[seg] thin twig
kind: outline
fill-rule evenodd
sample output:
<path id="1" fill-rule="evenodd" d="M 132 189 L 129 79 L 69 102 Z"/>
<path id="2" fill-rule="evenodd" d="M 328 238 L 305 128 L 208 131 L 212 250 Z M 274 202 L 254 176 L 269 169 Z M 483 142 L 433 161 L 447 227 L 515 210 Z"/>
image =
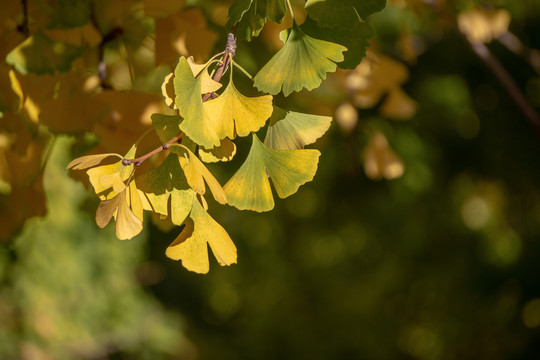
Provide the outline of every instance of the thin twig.
<path id="1" fill-rule="evenodd" d="M 526 118 L 534 127 L 538 135 L 540 136 L 540 116 L 527 101 L 519 88 L 513 79 L 499 61 L 494 57 L 486 46 L 482 43 L 475 43 L 468 41 L 473 51 L 490 70 L 505 89 L 511 98 Z"/>
<path id="2" fill-rule="evenodd" d="M 236 41 L 235 28 L 232 28 L 227 38 L 227 44 L 223 56 L 222 61 L 218 64 L 218 68 L 213 77 L 213 81 L 219 82 L 236 52 Z M 141 165 L 144 161 L 160 152 L 169 148 L 169 146 L 175 143 L 181 144 L 183 136 L 183 132 L 181 131 L 174 137 L 161 146 L 142 156 L 134 159 L 123 159 L 122 164 L 127 166 L 133 164 L 137 166 Z M 203 96 L 202 101 L 206 102 L 216 94 L 212 93 L 208 93 Z"/>

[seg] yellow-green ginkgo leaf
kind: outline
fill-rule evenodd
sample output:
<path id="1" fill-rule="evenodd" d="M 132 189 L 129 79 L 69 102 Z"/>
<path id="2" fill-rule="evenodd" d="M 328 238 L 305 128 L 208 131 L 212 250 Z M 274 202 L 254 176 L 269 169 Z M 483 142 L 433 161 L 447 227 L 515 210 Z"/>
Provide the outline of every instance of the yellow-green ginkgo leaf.
<path id="1" fill-rule="evenodd" d="M 183 150 L 184 154 L 178 157 L 188 183 L 193 190 L 199 194 L 204 195 L 206 190 L 205 181 L 208 185 L 216 201 L 222 204 L 227 202 L 225 193 L 220 184 L 194 153 L 192 153 L 186 146 L 178 145 Z"/>
<path id="2" fill-rule="evenodd" d="M 180 133 L 180 123 L 182 122 L 182 118 L 177 115 L 167 115 L 156 113 L 151 115 L 152 125 L 162 144 L 167 142 Z"/>
<path id="3" fill-rule="evenodd" d="M 243 137 L 261 128 L 272 113 L 272 96 L 266 95 L 255 97 L 247 97 L 240 93 L 235 87 L 231 76 L 231 80 L 226 88 L 218 98 L 209 101 L 204 104 L 205 109 L 214 124 L 216 132 L 220 139 L 227 137 L 233 140 L 237 135 Z"/>
<path id="4" fill-rule="evenodd" d="M 194 198 L 192 210 L 184 228 L 180 234 L 170 245 L 166 251 L 166 255 L 170 258 L 176 260 L 181 260 L 184 267 L 191 271 L 204 274 L 209 272 L 208 246 L 209 245 L 220 266 L 227 266 L 236 263 L 237 259 L 237 251 L 233 242 L 228 234 L 223 227 L 216 222 L 204 209 L 198 201 Z"/>
<path id="5" fill-rule="evenodd" d="M 229 204 L 241 210 L 253 210 L 258 212 L 269 211 L 275 206 L 268 178 L 270 178 L 279 197 L 284 198 L 296 192 L 300 186 L 312 180 L 317 169 L 320 152 L 313 149 L 291 150 L 276 150 L 266 147 L 254 133 L 251 149 L 245 162 L 224 187 Z"/>
<path id="6" fill-rule="evenodd" d="M 336 62 L 340 62 L 344 60 L 343 52 L 348 49 L 343 46 L 330 42 L 313 38 L 305 34 L 297 25 L 293 25 L 289 33 L 284 45 L 257 74 L 254 79 L 254 85 L 261 91 L 274 95 L 278 93 L 282 90 L 286 97 L 294 91 L 299 91 L 303 88 L 311 90 L 319 86 L 322 80 L 326 78 L 326 73 L 336 71 Z"/>
<path id="7" fill-rule="evenodd" d="M 204 111 L 201 93 L 201 78 L 195 78 L 189 65 L 185 57 L 180 57 L 179 62 L 175 70 L 174 85 L 175 95 L 175 103 L 179 111 L 180 116 L 184 118 L 179 128 L 196 143 L 207 148 L 212 148 L 220 145 L 220 140 L 214 128 L 211 120 Z"/>
<path id="8" fill-rule="evenodd" d="M 123 165 L 121 160 L 112 164 L 95 167 L 87 171 L 87 175 L 89 176 L 89 180 L 97 194 L 103 193 L 105 191 L 112 188 L 117 193 L 121 192 L 125 186 L 124 182 L 129 178 L 133 169 L 133 165 Z M 136 145 L 133 145 L 124 158 L 130 159 L 135 157 L 136 149 Z"/>
<path id="9" fill-rule="evenodd" d="M 121 155 L 114 153 L 108 153 L 106 154 L 102 154 L 88 155 L 77 158 L 71 161 L 66 167 L 66 169 L 80 170 L 92 167 L 99 164 L 106 158 L 112 156 L 118 157 L 118 158 L 122 159 Z"/>
<path id="10" fill-rule="evenodd" d="M 201 160 L 207 163 L 211 163 L 221 161 L 225 162 L 232 160 L 232 159 L 236 153 L 236 147 L 235 143 L 228 138 L 223 138 L 221 142 L 220 146 L 209 150 L 202 147 L 199 148 L 199 156 Z"/>
<path id="11" fill-rule="evenodd" d="M 96 222 L 99 227 L 104 228 L 110 221 L 114 215 L 116 218 L 116 237 L 121 240 L 130 239 L 140 233 L 143 227 L 142 222 L 142 206 L 140 206 L 141 200 L 134 184 L 125 189 L 112 198 L 111 199 L 103 200 L 98 207 L 96 214 Z M 140 211 L 140 217 L 133 212 L 130 206 L 130 202 L 135 205 L 137 213 Z"/>
<path id="12" fill-rule="evenodd" d="M 150 206 L 149 210 L 165 216 L 170 215 L 171 221 L 177 225 L 181 225 L 191 211 L 194 191 L 189 187 L 177 155 L 170 153 L 162 164 L 141 176 L 136 179 L 138 188 L 143 195 L 142 198 L 143 205 Z M 170 200 L 170 214 L 169 211 L 169 198 Z"/>
<path id="13" fill-rule="evenodd" d="M 264 144 L 272 149 L 281 150 L 288 150 L 301 149 L 305 146 L 313 143 L 327 131 L 331 123 L 332 118 L 328 116 L 321 116 L 290 111 L 274 106 L 274 110 L 269 122 L 269 125 Z"/>

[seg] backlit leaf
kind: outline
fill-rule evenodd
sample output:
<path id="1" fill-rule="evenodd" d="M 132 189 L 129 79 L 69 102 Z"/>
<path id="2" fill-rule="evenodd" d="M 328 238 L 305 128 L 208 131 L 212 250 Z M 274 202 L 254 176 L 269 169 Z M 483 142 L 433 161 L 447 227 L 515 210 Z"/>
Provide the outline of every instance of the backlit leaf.
<path id="1" fill-rule="evenodd" d="M 331 123 L 332 118 L 328 116 L 321 116 L 290 111 L 274 106 L 274 110 L 270 119 L 269 125 L 264 144 L 270 148 L 278 150 L 288 150 L 301 149 L 306 145 L 314 143 L 319 138 L 327 131 Z"/>
<path id="2" fill-rule="evenodd" d="M 316 19 L 319 24 L 326 27 L 339 27 L 347 29 L 352 29 L 358 21 L 358 15 L 363 19 L 375 12 L 381 11 L 386 6 L 386 0 L 307 0 L 305 7 L 310 17 Z"/>
<path id="3" fill-rule="evenodd" d="M 268 211 L 273 208 L 274 202 L 268 178 L 269 176 L 279 197 L 284 198 L 296 192 L 300 186 L 312 180 L 316 171 L 320 152 L 312 149 L 302 150 L 274 150 L 261 143 L 254 133 L 251 149 L 245 162 L 224 187 L 229 204 L 234 206 L 241 210 Z"/>
<path id="4" fill-rule="evenodd" d="M 129 178 L 133 169 L 133 165 L 123 165 L 121 160 L 117 162 L 109 165 L 98 166 L 88 170 L 87 172 L 90 181 L 97 195 L 109 189 L 113 188 L 115 192 L 120 192 L 124 186 L 124 182 Z M 136 146 L 134 145 L 124 157 L 129 159 L 134 158 L 136 151 Z"/>
<path id="5" fill-rule="evenodd" d="M 22 74 L 32 73 L 39 74 L 54 74 L 55 71 L 65 72 L 70 70 L 72 62 L 77 58 L 82 55 L 82 48 L 68 44 L 51 40 L 40 30 L 37 31 L 9 53 L 6 58 L 6 62 L 14 67 Z"/>
<path id="6" fill-rule="evenodd" d="M 214 125 L 216 132 L 220 139 L 227 137 L 233 140 L 237 135 L 243 137 L 261 128 L 272 113 L 272 96 L 267 95 L 256 97 L 246 97 L 239 92 L 234 85 L 232 79 L 222 94 L 216 99 L 208 101 L 204 106 Z"/>
<path id="7" fill-rule="evenodd" d="M 112 153 L 102 154 L 88 155 L 77 158 L 71 161 L 66 167 L 66 169 L 80 170 L 95 166 L 102 162 L 106 158 L 111 156 L 115 156 L 121 159 L 123 158 L 118 154 Z"/>
<path id="8" fill-rule="evenodd" d="M 274 95 L 278 93 L 283 89 L 283 94 L 287 96 L 294 91 L 299 91 L 303 88 L 311 90 L 319 86 L 322 80 L 326 78 L 326 73 L 336 71 L 336 63 L 345 60 L 342 53 L 348 49 L 340 45 L 326 41 L 313 38 L 305 34 L 298 26 L 294 25 L 290 32 L 284 45 L 268 62 L 259 72 L 254 79 L 254 84 L 259 90 Z"/>
<path id="9" fill-rule="evenodd" d="M 209 264 L 207 243 L 209 245 L 220 266 L 226 266 L 236 263 L 237 259 L 237 252 L 236 247 L 227 233 L 204 209 L 202 205 L 194 198 L 193 207 L 185 226 L 180 234 L 170 245 L 166 251 L 166 255 L 170 258 L 176 260 L 182 260 L 182 265 L 188 270 L 203 274 L 209 272 Z"/>
<path id="10" fill-rule="evenodd" d="M 186 133 L 190 138 L 198 144 L 208 148 L 212 148 L 220 144 L 219 138 L 215 131 L 211 121 L 204 110 L 201 94 L 201 78 L 197 79 L 194 77 L 191 69 L 185 57 L 181 57 L 175 70 L 174 87 L 176 96 L 175 102 L 180 114 L 185 119 L 180 125 L 180 129 Z"/>

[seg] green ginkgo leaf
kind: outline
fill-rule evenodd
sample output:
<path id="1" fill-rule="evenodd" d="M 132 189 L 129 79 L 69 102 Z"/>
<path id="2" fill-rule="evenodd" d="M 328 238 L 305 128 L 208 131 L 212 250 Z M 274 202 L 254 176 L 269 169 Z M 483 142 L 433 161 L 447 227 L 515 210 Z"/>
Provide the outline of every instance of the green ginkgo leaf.
<path id="1" fill-rule="evenodd" d="M 288 150 L 301 149 L 306 145 L 314 143 L 319 138 L 327 131 L 331 123 L 332 118 L 328 116 L 321 116 L 296 112 L 285 110 L 274 105 L 274 110 L 269 122 L 269 125 L 264 144 L 270 148 L 278 150 Z"/>
<path id="2" fill-rule="evenodd" d="M 254 85 L 261 91 L 274 95 L 278 93 L 283 89 L 283 93 L 286 97 L 294 91 L 299 91 L 303 88 L 311 90 L 319 86 L 322 80 L 326 78 L 326 73 L 335 71 L 337 66 L 335 62 L 340 62 L 344 60 L 343 53 L 347 48 L 335 43 L 313 38 L 305 34 L 297 25 L 293 25 L 289 33 L 284 45 L 257 74 L 254 79 Z"/>
<path id="3" fill-rule="evenodd" d="M 226 25 L 226 30 L 230 31 L 233 26 L 237 25 L 236 35 L 241 40 L 245 39 L 249 41 L 254 37 L 258 36 L 268 18 L 272 22 L 282 23 L 281 22 L 286 12 L 286 5 L 285 0 L 267 0 L 263 1 L 253 0 L 241 0 L 234 3 L 229 10 L 229 18 Z"/>
<path id="4" fill-rule="evenodd" d="M 300 27 L 305 33 L 316 38 L 340 44 L 344 46 L 348 49 L 344 54 L 344 60 L 336 65 L 343 69 L 355 69 L 365 56 L 369 44 L 368 40 L 374 37 L 374 32 L 370 25 L 364 22 L 357 20 L 354 25 L 347 29 L 336 27 L 334 28 L 322 27 L 308 16 L 305 21 Z"/>
<path id="5" fill-rule="evenodd" d="M 176 96 L 175 103 L 179 111 L 180 116 L 184 118 L 180 125 L 180 129 L 196 143 L 207 148 L 212 148 L 220 145 L 220 140 L 214 129 L 212 122 L 204 110 L 201 94 L 201 78 L 195 78 L 191 69 L 185 57 L 180 57 L 179 62 L 174 73 L 174 89 Z"/>
<path id="6" fill-rule="evenodd" d="M 358 17 L 365 19 L 370 15 L 383 9 L 386 4 L 386 0 L 307 0 L 305 7 L 310 17 L 314 18 L 321 26 L 330 27 L 338 27 L 346 29 L 352 29 L 358 21 Z"/>
<path id="7" fill-rule="evenodd" d="M 226 88 L 218 98 L 209 101 L 204 104 L 205 110 L 212 121 L 217 134 L 220 139 L 227 137 L 233 140 L 237 135 L 243 137 L 260 129 L 265 123 L 272 113 L 272 96 L 266 95 L 255 97 L 247 97 L 240 93 L 235 87 L 231 76 L 231 80 Z"/>
<path id="8" fill-rule="evenodd" d="M 169 258 L 182 261 L 182 265 L 188 270 L 203 274 L 209 272 L 208 245 L 209 245 L 220 266 L 227 266 L 236 263 L 237 259 L 237 251 L 233 242 L 225 229 L 214 220 L 197 200 L 193 199 L 193 204 L 191 212 L 184 228 L 177 238 L 173 241 L 167 249 L 166 254 Z"/>
<path id="9" fill-rule="evenodd" d="M 152 125 L 162 143 L 166 143 L 174 137 L 178 135 L 180 131 L 180 123 L 182 122 L 182 118 L 177 115 L 165 115 L 157 113 L 151 115 Z"/>
<path id="10" fill-rule="evenodd" d="M 202 147 L 199 148 L 199 156 L 201 160 L 207 163 L 219 162 L 220 161 L 224 162 L 232 160 L 232 159 L 236 153 L 236 145 L 228 138 L 223 138 L 221 142 L 220 146 L 209 150 Z"/>
<path id="11" fill-rule="evenodd" d="M 269 211 L 275 206 L 268 177 L 271 179 L 277 194 L 280 198 L 284 198 L 295 193 L 300 186 L 313 179 L 316 171 L 320 152 L 312 149 L 294 150 L 274 150 L 264 145 L 254 133 L 253 142 L 246 161 L 224 187 L 229 204 L 234 206 L 241 210 L 253 210 L 258 212 Z"/>
<path id="12" fill-rule="evenodd" d="M 162 164 L 136 179 L 138 188 L 143 197 L 143 202 L 151 207 L 146 209 L 165 216 L 170 215 L 172 222 L 177 225 L 181 225 L 191 211 L 194 191 L 189 187 L 177 155 L 170 153 Z M 170 200 L 170 214 L 169 213 L 169 198 Z"/>
<path id="13" fill-rule="evenodd" d="M 55 71 L 66 72 L 70 70 L 73 61 L 82 55 L 82 48 L 66 43 L 55 41 L 46 36 L 39 28 L 35 33 L 11 51 L 6 57 L 6 62 L 15 67 L 21 74 L 34 73 L 40 75 L 49 74 L 53 75 Z"/>

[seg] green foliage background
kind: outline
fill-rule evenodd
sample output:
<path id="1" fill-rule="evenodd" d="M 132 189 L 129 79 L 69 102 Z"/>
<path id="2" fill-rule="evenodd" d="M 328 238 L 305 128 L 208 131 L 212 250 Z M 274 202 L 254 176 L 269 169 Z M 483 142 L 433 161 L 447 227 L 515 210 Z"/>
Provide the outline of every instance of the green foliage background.
<path id="1" fill-rule="evenodd" d="M 403 88 L 420 105 L 416 116 L 408 122 L 388 121 L 374 110 L 362 111 L 359 126 L 347 135 L 335 124 L 317 146 L 322 153 L 316 179 L 288 199 L 277 201 L 274 211 L 262 214 L 239 211 L 230 207 L 214 207 L 214 216 L 229 232 L 238 247 L 239 264 L 224 268 L 214 265 L 205 277 L 183 270 L 178 263 L 166 258 L 163 251 L 179 230 L 164 233 L 148 221 L 145 233 L 130 241 L 116 241 L 112 227 L 100 231 L 93 222 L 96 201 L 82 185 L 69 178 L 63 168 L 71 158 L 72 138 L 58 137 L 44 175 L 49 213 L 45 217 L 30 219 L 16 237 L 2 246 L 0 253 L 0 358 L 49 359 L 262 359 L 534 359 L 540 357 L 540 305 L 533 300 L 540 298 L 540 198 L 539 137 L 496 81 L 454 28 L 437 26 L 430 11 L 418 16 L 410 8 L 389 7 L 369 20 L 378 33 L 378 47 L 392 56 L 404 22 L 410 24 L 416 35 L 425 40 L 426 48 L 410 68 L 411 76 Z M 368 180 L 361 168 L 368 127 L 381 128 L 407 167 L 403 177 L 389 181 Z M 540 6 L 534 1 L 499 1 L 489 3 L 507 8 L 512 15 L 511 30 L 532 49 L 540 49 Z M 540 111 L 539 77 L 525 62 L 495 42 L 490 47 L 517 82 L 531 103 Z M 345 97 L 330 79 L 312 94 L 301 93 L 279 101 L 302 110 L 336 107 Z M 240 43 L 237 60 L 254 68 L 268 59 L 267 43 L 256 41 L 252 44 Z M 214 169 L 223 184 L 244 157 L 237 156 L 235 166 Z M 454 1 L 451 6 L 460 11 L 476 1 Z M 463 134 L 471 120 L 478 129 L 471 137 Z M 137 79 L 139 86 L 155 87 L 150 77 Z"/>

